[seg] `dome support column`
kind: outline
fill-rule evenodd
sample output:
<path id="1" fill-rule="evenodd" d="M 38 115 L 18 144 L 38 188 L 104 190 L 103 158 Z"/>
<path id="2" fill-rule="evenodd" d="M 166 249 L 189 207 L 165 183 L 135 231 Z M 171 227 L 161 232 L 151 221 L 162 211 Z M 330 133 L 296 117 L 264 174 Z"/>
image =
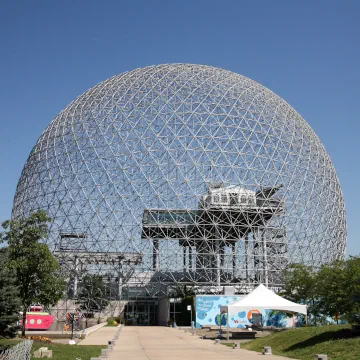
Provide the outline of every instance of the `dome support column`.
<path id="1" fill-rule="evenodd" d="M 155 271 L 159 271 L 159 240 L 157 239 L 153 239 L 153 270 Z"/>
<path id="2" fill-rule="evenodd" d="M 75 256 L 74 259 L 74 283 L 73 296 L 76 297 L 77 297 L 78 289 L 78 270 L 79 260 L 77 256 Z"/>
<path id="3" fill-rule="evenodd" d="M 248 256 L 249 258 L 248 241 L 249 241 L 248 237 L 248 233 L 246 233 L 244 241 L 245 249 L 245 271 L 246 283 L 249 283 L 249 261 Z"/>

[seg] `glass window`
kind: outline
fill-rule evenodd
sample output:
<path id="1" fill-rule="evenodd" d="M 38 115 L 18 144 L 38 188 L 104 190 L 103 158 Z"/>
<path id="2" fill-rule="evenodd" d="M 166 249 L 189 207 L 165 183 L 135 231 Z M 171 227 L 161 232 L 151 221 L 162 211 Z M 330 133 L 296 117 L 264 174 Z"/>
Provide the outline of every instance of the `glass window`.
<path id="1" fill-rule="evenodd" d="M 213 198 L 213 202 L 215 203 L 219 203 L 220 202 L 220 198 L 219 195 L 214 195 Z"/>

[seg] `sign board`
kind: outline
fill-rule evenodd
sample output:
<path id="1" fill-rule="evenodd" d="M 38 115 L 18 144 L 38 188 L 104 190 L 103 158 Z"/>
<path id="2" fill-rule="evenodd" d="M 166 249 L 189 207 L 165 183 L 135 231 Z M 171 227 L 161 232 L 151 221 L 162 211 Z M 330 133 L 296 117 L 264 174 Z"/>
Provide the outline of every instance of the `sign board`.
<path id="1" fill-rule="evenodd" d="M 223 314 L 228 313 L 228 306 L 220 306 L 220 313 Z"/>
<path id="2" fill-rule="evenodd" d="M 300 325 L 301 323 L 297 317 L 288 317 L 285 313 L 271 310 L 257 309 L 244 309 L 229 315 L 227 313 L 228 306 L 244 298 L 247 295 L 236 295 L 232 296 L 218 295 L 196 295 L 196 305 L 195 309 L 196 315 L 196 328 L 206 325 L 215 326 L 228 326 L 231 328 L 245 329 L 247 325 L 250 326 L 256 323 L 261 323 L 265 326 L 288 327 L 294 327 Z"/>
<path id="3" fill-rule="evenodd" d="M 187 305 L 187 310 L 190 311 L 191 311 L 191 305 Z"/>

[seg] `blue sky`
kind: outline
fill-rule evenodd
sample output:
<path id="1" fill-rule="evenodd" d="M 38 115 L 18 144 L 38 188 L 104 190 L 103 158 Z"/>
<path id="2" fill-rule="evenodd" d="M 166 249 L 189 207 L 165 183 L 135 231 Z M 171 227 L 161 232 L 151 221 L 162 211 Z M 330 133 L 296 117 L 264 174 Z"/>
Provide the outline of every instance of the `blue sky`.
<path id="1" fill-rule="evenodd" d="M 27 156 L 38 137 L 55 115 L 77 96 L 100 81 L 118 73 L 147 65 L 174 62 L 186 62 L 212 65 L 239 73 L 257 81 L 282 97 L 300 113 L 320 137 L 336 168 L 346 201 L 348 228 L 347 254 L 356 255 L 360 253 L 360 230 L 358 218 L 360 200 L 359 143 L 360 25 L 360 2 L 356 0 L 339 1 L 323 0 L 283 1 L 279 0 L 235 1 L 190 0 L 153 1 L 84 1 L 13 1 L 1 0 L 0 5 L 0 112 L 1 130 L 0 153 L 0 220 L 9 219 L 16 185 Z"/>

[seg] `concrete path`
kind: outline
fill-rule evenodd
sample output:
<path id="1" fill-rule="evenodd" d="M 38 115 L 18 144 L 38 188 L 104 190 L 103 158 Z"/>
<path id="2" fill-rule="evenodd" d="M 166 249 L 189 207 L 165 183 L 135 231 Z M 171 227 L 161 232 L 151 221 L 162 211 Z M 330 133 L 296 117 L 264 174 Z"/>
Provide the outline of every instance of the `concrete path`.
<path id="1" fill-rule="evenodd" d="M 113 338 L 118 329 L 118 327 L 102 327 L 97 330 L 89 334 L 85 339 L 80 341 L 77 345 L 108 345 L 108 340 L 114 339 Z"/>
<path id="2" fill-rule="evenodd" d="M 121 327 L 118 338 L 107 355 L 107 359 L 114 360 L 122 359 L 133 360 L 226 360 L 232 359 L 249 360 L 259 360 L 259 353 L 254 352 L 241 349 L 233 349 L 219 344 L 215 345 L 213 340 L 202 340 L 198 337 L 186 331 L 167 327 L 131 327 Z M 273 356 L 266 356 L 266 359 L 283 360 L 290 359 L 285 357 Z M 89 340 L 98 333 L 98 342 L 102 328 L 83 341 Z M 105 336 L 105 332 L 101 332 L 101 337 Z M 107 330 L 113 328 L 103 328 Z"/>

